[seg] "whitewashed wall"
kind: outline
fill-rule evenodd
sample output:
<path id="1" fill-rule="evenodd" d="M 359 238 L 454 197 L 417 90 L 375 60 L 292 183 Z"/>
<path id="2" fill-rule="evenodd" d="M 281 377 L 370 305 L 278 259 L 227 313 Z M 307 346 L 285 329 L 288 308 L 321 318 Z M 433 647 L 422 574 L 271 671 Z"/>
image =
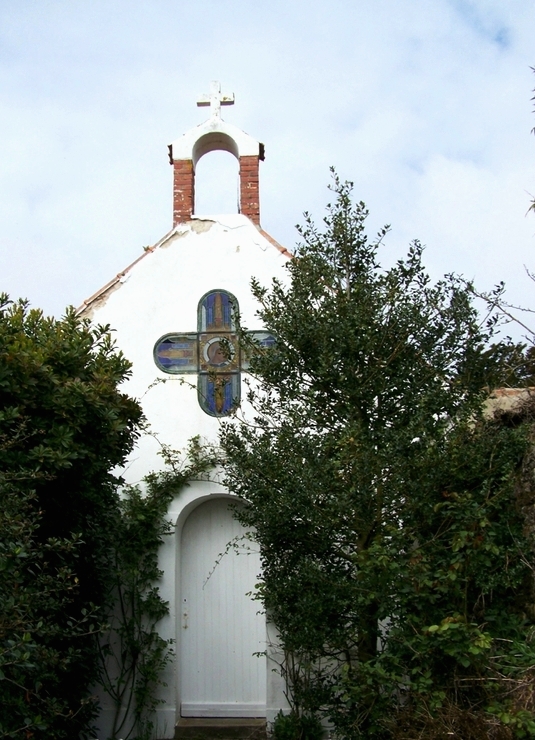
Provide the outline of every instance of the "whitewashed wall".
<path id="1" fill-rule="evenodd" d="M 197 309 L 200 298 L 210 290 L 224 289 L 238 298 L 243 325 L 250 329 L 262 329 L 255 314 L 257 308 L 250 291 L 250 280 L 254 276 L 267 286 L 274 276 L 285 280 L 288 255 L 269 241 L 249 219 L 242 215 L 199 218 L 180 224 L 120 276 L 86 302 L 81 313 L 99 324 L 109 324 L 120 348 L 132 363 L 132 377 L 125 383 L 125 391 L 140 400 L 150 425 L 152 435 L 145 435 L 139 442 L 124 473 L 127 483 L 137 483 L 150 471 L 161 469 L 164 465 L 158 454 L 161 443 L 179 450 L 186 448 L 189 439 L 196 435 L 212 443 L 217 440 L 219 420 L 206 414 L 199 406 L 195 389 L 196 375 L 170 375 L 158 369 L 152 357 L 155 342 L 166 333 L 195 332 L 197 328 Z M 218 482 L 197 481 L 184 490 L 173 503 L 168 516 L 176 531 L 161 550 L 160 564 L 165 573 L 160 586 L 161 596 L 170 603 L 170 615 L 159 625 L 162 637 L 176 639 L 176 659 L 169 666 L 164 678 L 169 686 L 160 694 L 164 702 L 158 712 L 159 737 L 172 737 L 180 706 L 180 657 L 181 621 L 177 606 L 180 595 L 180 539 L 185 520 L 195 506 L 212 497 L 229 495 Z M 277 673 L 273 672 L 277 658 L 275 647 L 271 647 L 266 666 L 266 715 L 271 722 L 280 708 L 286 705 L 283 686 Z M 105 738 L 111 714 L 104 701 L 100 738 Z"/>

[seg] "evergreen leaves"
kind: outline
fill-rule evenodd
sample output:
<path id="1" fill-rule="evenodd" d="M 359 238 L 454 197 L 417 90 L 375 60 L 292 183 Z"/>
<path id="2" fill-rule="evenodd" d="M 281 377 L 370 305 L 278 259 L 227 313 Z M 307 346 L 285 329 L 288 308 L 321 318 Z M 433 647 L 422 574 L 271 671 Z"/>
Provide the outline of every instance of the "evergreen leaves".
<path id="1" fill-rule="evenodd" d="M 532 534 L 518 496 L 520 470 L 530 442 L 531 409 L 495 418 L 484 409 L 492 388 L 522 380 L 523 347 L 494 339 L 495 318 L 481 323 L 466 283 L 452 274 L 433 284 L 422 265 L 423 246 L 414 241 L 405 258 L 387 270 L 380 267 L 378 252 L 388 226 L 371 242 L 365 234 L 366 207 L 351 200 L 351 185 L 335 178 L 331 202 L 321 232 L 307 215 L 296 257 L 288 264 L 289 280 L 266 288 L 252 281 L 262 323 L 277 339 L 274 349 L 250 348 L 252 378 L 248 395 L 255 419 L 225 421 L 221 436 L 228 487 L 250 504 L 237 514 L 244 524 L 255 529 L 262 555 L 263 573 L 260 594 L 294 668 L 287 672 L 296 713 L 315 713 L 330 720 L 341 737 L 388 738 L 444 737 L 452 727 L 463 727 L 464 737 L 524 737 L 535 731 L 531 704 L 522 692 L 535 658 L 527 583 L 532 577 L 534 562 Z"/>
<path id="2" fill-rule="evenodd" d="M 124 462 L 137 436 L 142 412 L 137 402 L 118 390 L 118 384 L 129 375 L 129 363 L 113 346 L 106 327 L 91 328 L 89 322 L 78 319 L 72 309 L 59 322 L 29 308 L 24 301 L 14 303 L 0 295 L 0 499 L 0 738 L 72 738 L 89 730 L 97 708 L 89 689 L 99 670 L 95 636 L 105 628 L 110 596 L 109 583 L 113 570 L 114 520 L 118 504 L 117 481 L 110 471 Z"/>

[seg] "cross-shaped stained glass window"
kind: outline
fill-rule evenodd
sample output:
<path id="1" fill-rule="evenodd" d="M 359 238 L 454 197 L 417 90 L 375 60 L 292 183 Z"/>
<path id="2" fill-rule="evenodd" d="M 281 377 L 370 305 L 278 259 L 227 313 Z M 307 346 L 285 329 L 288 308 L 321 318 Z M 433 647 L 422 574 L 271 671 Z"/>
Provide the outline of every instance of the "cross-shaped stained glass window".
<path id="1" fill-rule="evenodd" d="M 172 374 L 198 374 L 197 386 L 198 400 L 201 407 L 207 414 L 218 417 L 227 415 L 233 411 L 240 402 L 241 392 L 241 371 L 248 368 L 247 358 L 243 356 L 238 339 L 236 320 L 239 310 L 237 299 L 229 291 L 213 290 L 203 296 L 199 302 L 197 314 L 197 332 L 166 334 L 156 342 L 154 350 L 155 363 L 162 371 Z M 270 347 L 276 342 L 272 335 L 264 331 L 248 332 L 261 346 Z"/>

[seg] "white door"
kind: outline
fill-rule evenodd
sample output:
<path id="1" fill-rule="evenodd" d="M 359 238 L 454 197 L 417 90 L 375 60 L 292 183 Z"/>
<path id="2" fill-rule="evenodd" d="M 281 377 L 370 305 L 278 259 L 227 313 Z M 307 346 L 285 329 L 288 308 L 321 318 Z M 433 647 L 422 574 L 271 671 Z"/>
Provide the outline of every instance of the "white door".
<path id="1" fill-rule="evenodd" d="M 185 717 L 265 717 L 266 691 L 266 659 L 254 654 L 266 650 L 266 622 L 259 603 L 245 594 L 254 590 L 260 568 L 259 554 L 253 541 L 241 539 L 245 531 L 232 515 L 227 498 L 215 498 L 200 505 L 189 515 L 182 530 L 181 547 L 181 661 L 181 715 Z"/>

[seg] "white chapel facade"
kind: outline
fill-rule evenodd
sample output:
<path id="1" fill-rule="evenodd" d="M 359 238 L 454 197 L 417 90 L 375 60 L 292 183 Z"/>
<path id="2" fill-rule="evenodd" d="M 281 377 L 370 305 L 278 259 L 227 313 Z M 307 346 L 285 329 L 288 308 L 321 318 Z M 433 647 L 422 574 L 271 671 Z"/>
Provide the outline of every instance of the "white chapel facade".
<path id="1" fill-rule="evenodd" d="M 153 433 L 141 438 L 124 476 L 129 483 L 137 483 L 150 471 L 162 469 L 161 444 L 183 451 L 193 436 L 216 442 L 221 417 L 231 414 L 242 392 L 246 363 L 240 352 L 235 333 L 234 311 L 238 309 L 243 325 L 255 333 L 259 341 L 269 344 L 272 339 L 259 323 L 249 284 L 253 276 L 268 286 L 274 276 L 283 279 L 289 254 L 260 227 L 259 188 L 259 164 L 264 158 L 264 145 L 221 118 L 221 105 L 233 104 L 234 96 L 221 95 L 219 83 L 212 83 L 210 94 L 197 103 L 210 106 L 210 117 L 168 146 L 173 172 L 173 228 L 131 265 L 85 302 L 79 313 L 98 324 L 110 324 L 118 346 L 132 363 L 132 375 L 124 390 L 140 401 Z M 268 636 L 268 626 L 260 604 L 246 595 L 254 589 L 260 567 L 259 554 L 245 548 L 242 554 L 231 550 L 220 559 L 229 541 L 238 539 L 244 533 L 227 506 L 232 497 L 219 482 L 194 481 L 175 498 L 168 515 L 175 531 L 162 548 L 161 564 L 164 574 L 159 593 L 169 602 L 170 614 L 158 626 L 164 639 L 174 638 L 175 658 L 167 669 L 157 720 L 159 738 L 174 738 L 175 724 L 182 718 L 266 718 L 270 722 L 285 703 L 283 682 L 277 670 L 277 653 Z M 239 160 L 240 213 L 224 215 L 195 214 L 195 167 L 200 158 L 215 150 L 227 150 Z M 105 737 L 111 714 L 104 697 L 100 737 Z"/>

